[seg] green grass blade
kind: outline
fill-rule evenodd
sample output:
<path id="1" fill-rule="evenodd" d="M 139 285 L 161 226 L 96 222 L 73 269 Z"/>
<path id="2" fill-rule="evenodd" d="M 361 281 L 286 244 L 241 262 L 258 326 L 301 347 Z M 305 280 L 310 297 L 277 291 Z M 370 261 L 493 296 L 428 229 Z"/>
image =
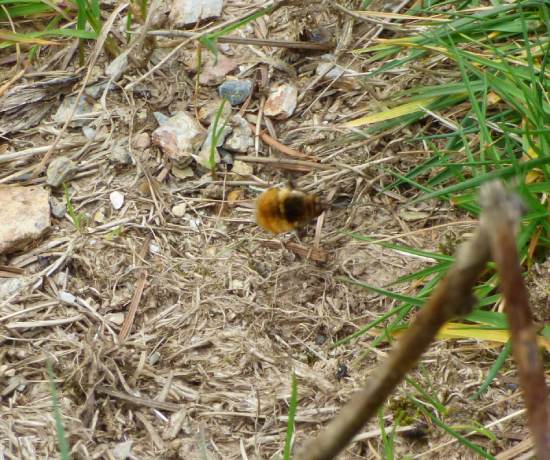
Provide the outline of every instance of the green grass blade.
<path id="1" fill-rule="evenodd" d="M 487 452 L 479 446 L 475 444 L 470 441 L 465 437 L 461 435 L 434 415 L 429 411 L 421 404 L 414 399 L 409 397 L 409 400 L 426 416 L 430 418 L 433 423 L 457 439 L 459 443 L 470 449 L 482 457 L 491 460 L 495 460 L 495 457 Z"/>
<path id="2" fill-rule="evenodd" d="M 511 341 L 508 341 L 504 346 L 501 352 L 497 358 L 492 365 L 490 369 L 486 378 L 478 390 L 470 399 L 478 399 L 489 387 L 504 364 L 511 352 Z"/>
<path id="3" fill-rule="evenodd" d="M 509 178 L 514 175 L 520 175 L 525 173 L 530 170 L 550 163 L 550 156 L 524 162 L 517 165 L 492 171 L 482 176 L 474 177 L 463 182 L 448 186 L 436 191 L 430 192 L 415 199 L 410 202 L 411 205 L 419 202 L 437 198 L 443 198 L 455 193 L 477 187 L 484 183 L 492 180 Z"/>
<path id="4" fill-rule="evenodd" d="M 292 443 L 295 427 L 295 418 L 297 409 L 298 395 L 298 388 L 296 376 L 293 372 L 292 376 L 291 389 L 291 396 L 289 404 L 288 418 L 287 425 L 287 430 L 285 440 L 284 454 L 283 459 L 286 460 L 290 460 L 291 458 Z"/>
<path id="5" fill-rule="evenodd" d="M 56 432 L 60 454 L 62 460 L 70 460 L 69 447 L 66 438 L 59 404 L 59 400 L 55 382 L 55 378 L 51 361 L 49 359 L 46 361 L 48 377 L 50 388 L 50 392 L 52 400 L 52 408 L 54 415 Z"/>

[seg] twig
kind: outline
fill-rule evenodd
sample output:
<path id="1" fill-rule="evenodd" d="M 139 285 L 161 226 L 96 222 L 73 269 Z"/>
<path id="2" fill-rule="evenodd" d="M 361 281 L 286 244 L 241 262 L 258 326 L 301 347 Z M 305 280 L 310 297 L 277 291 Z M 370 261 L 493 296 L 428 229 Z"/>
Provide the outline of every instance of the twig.
<path id="1" fill-rule="evenodd" d="M 177 412 L 183 408 L 183 405 L 179 404 L 158 401 L 147 398 L 138 397 L 102 386 L 98 386 L 97 392 L 103 394 L 119 399 L 138 407 L 146 407 L 173 412 Z"/>
<path id="2" fill-rule="evenodd" d="M 498 202 L 491 201 L 492 196 L 498 192 L 486 188 L 482 196 L 485 213 L 482 217 L 480 224 L 487 229 L 492 252 L 500 277 L 500 283 L 511 334 L 513 354 L 519 371 L 519 378 L 527 411 L 527 418 L 534 441 L 537 460 L 550 460 L 550 418 L 548 400 L 548 392 L 545 382 L 544 366 L 537 342 L 537 334 L 528 300 L 528 293 L 523 279 L 516 249 L 515 232 L 521 211 L 521 204 L 505 197 Z M 498 182 L 492 186 L 503 188 Z M 504 193 L 501 189 L 498 193 Z"/>
<path id="3" fill-rule="evenodd" d="M 499 184 L 487 184 L 482 187 L 483 205 L 483 213 L 491 212 L 491 217 L 486 220 L 486 225 L 480 225 L 471 240 L 459 246 L 454 263 L 425 306 L 417 315 L 411 326 L 402 336 L 395 349 L 389 356 L 387 360 L 375 373 L 364 389 L 355 394 L 339 414 L 318 437 L 306 442 L 295 458 L 299 460 L 332 460 L 351 440 L 374 414 L 404 377 L 407 372 L 413 368 L 422 354 L 429 346 L 444 323 L 454 317 L 464 315 L 471 311 L 475 301 L 472 290 L 479 275 L 484 269 L 490 255 L 489 235 L 493 230 L 492 225 L 502 221 L 515 227 L 517 223 L 509 219 L 515 215 L 509 212 L 507 206 L 512 201 Z"/>
<path id="4" fill-rule="evenodd" d="M 245 155 L 237 155 L 233 158 L 236 160 L 252 163 L 267 164 L 271 164 L 275 165 L 279 167 L 285 167 L 291 166 L 305 168 L 306 171 L 315 170 L 315 169 L 324 170 L 332 170 L 333 168 L 328 165 L 303 160 L 299 160 L 278 158 L 251 157 Z"/>
<path id="5" fill-rule="evenodd" d="M 315 159 L 315 157 L 307 155 L 297 150 L 291 148 L 283 144 L 279 141 L 265 132 L 262 131 L 258 133 L 259 138 L 266 144 L 274 148 L 284 154 L 291 157 L 309 159 Z M 256 131 L 259 124 L 259 122 L 256 126 L 250 125 L 253 130 Z"/>
<path id="6" fill-rule="evenodd" d="M 14 322 L 6 324 L 5 327 L 8 329 L 31 329 L 43 327 L 51 327 L 63 325 L 75 322 L 80 320 L 84 318 L 84 315 L 80 314 L 69 317 L 49 320 L 33 321 L 28 321 Z"/>
<path id="7" fill-rule="evenodd" d="M 496 460 L 511 460 L 519 458 L 520 454 L 524 454 L 529 451 L 533 448 L 533 441 L 532 437 L 528 437 L 517 444 L 503 452 L 501 452 L 496 456 Z M 521 457 L 524 458 L 533 458 L 534 451 L 527 457 Z"/>
<path id="8" fill-rule="evenodd" d="M 133 324 L 135 317 L 145 286 L 147 275 L 147 270 L 143 267 L 139 272 L 135 290 L 130 305 L 127 315 L 125 317 L 119 333 L 119 341 L 122 342 L 127 338 Z M 149 247 L 150 237 L 147 237 L 140 251 L 139 256 L 140 260 L 144 258 Z"/>
<path id="9" fill-rule="evenodd" d="M 51 145 L 45 145 L 47 146 L 33 147 L 18 151 L 5 153 L 0 155 L 0 164 L 16 160 L 21 161 L 46 152 L 53 146 Z M 66 150 L 80 147 L 91 142 L 84 137 L 74 141 L 67 141 L 58 143 L 57 148 L 59 150 Z M 106 137 L 103 135 L 98 135 L 93 139 L 92 144 L 98 143 L 104 141 Z"/>
<path id="10" fill-rule="evenodd" d="M 319 43 L 300 41 L 289 41 L 277 40 L 259 39 L 230 36 L 218 37 L 216 42 L 223 43 L 236 44 L 277 47 L 293 49 L 302 49 L 328 51 L 334 48 L 334 43 Z M 195 40 L 203 35 L 190 32 L 177 30 L 172 31 L 168 30 L 158 30 L 148 32 L 147 35 L 163 37 L 180 37 Z"/>

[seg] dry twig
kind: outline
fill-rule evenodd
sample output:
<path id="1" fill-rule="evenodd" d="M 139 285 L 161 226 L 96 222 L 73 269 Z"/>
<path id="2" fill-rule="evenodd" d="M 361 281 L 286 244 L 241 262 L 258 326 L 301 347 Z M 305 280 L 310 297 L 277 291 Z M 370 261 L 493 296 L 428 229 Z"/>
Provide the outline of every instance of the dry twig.
<path id="1" fill-rule="evenodd" d="M 537 333 L 528 301 L 528 293 L 522 275 L 516 247 L 515 232 L 518 223 L 521 206 L 513 197 L 504 197 L 501 202 L 495 203 L 487 188 L 482 195 L 484 211 L 480 224 L 485 228 L 490 242 L 492 255 L 497 267 L 511 334 L 513 354 L 519 371 L 519 378 L 527 411 L 527 418 L 534 441 L 537 458 L 541 460 L 550 459 L 550 418 L 548 402 L 548 392 L 545 381 L 544 368 L 537 342 Z"/>
<path id="2" fill-rule="evenodd" d="M 127 315 L 125 317 L 119 333 L 119 339 L 122 343 L 128 336 L 134 321 L 137 310 L 144 290 L 147 277 L 147 272 L 146 268 L 142 268 L 139 272 L 135 290 L 130 305 Z M 139 259 L 142 260 L 145 256 L 149 248 L 150 238 L 148 237 L 143 244 L 139 254 Z"/>
<path id="3" fill-rule="evenodd" d="M 249 45 L 277 47 L 293 49 L 302 49 L 324 51 L 329 51 L 334 48 L 334 43 L 319 43 L 300 41 L 278 40 L 259 39 L 230 36 L 226 36 L 217 38 L 218 43 L 223 43 Z M 157 37 L 181 37 L 189 39 L 195 39 L 197 38 L 195 33 L 184 31 L 159 30 L 148 32 L 148 35 Z"/>

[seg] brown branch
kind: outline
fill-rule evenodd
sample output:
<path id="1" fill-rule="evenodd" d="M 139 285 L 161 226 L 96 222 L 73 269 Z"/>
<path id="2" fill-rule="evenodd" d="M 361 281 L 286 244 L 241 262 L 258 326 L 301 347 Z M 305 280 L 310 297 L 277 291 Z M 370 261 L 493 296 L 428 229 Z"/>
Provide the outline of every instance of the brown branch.
<path id="1" fill-rule="evenodd" d="M 478 277 L 483 270 L 490 256 L 489 234 L 494 231 L 492 226 L 503 221 L 515 228 L 520 213 L 509 212 L 508 207 L 513 200 L 509 198 L 500 184 L 488 184 L 482 187 L 483 205 L 483 214 L 491 214 L 478 229 L 470 240 L 459 247 L 453 264 L 423 309 L 419 311 L 411 326 L 403 335 L 386 361 L 375 373 L 364 389 L 356 393 L 333 421 L 314 439 L 307 441 L 294 459 L 299 460 L 327 460 L 332 459 L 341 452 L 367 421 L 372 417 L 401 381 L 407 372 L 413 368 L 420 357 L 434 339 L 438 331 L 445 322 L 457 316 L 461 316 L 470 312 L 474 304 L 473 288 Z"/>
<path id="2" fill-rule="evenodd" d="M 500 277 L 501 290 L 504 298 L 505 309 L 510 327 L 513 354 L 519 371 L 519 378 L 527 411 L 527 418 L 534 441 L 538 460 L 550 460 L 550 421 L 548 401 L 548 391 L 546 385 L 542 357 L 537 344 L 537 334 L 528 300 L 528 293 L 523 279 L 516 249 L 515 232 L 522 204 L 502 198 L 499 203 L 482 203 L 486 209 L 481 225 L 487 228 L 491 249 Z M 500 193 L 504 193 L 501 185 Z M 500 186 L 497 182 L 493 187 Z M 482 201 L 486 198 L 482 194 Z"/>
<path id="3" fill-rule="evenodd" d="M 312 170 L 329 170 L 334 168 L 331 166 L 310 161 L 281 158 L 275 158 L 253 157 L 245 155 L 235 155 L 233 159 L 249 163 L 268 164 L 279 168 L 301 170 L 308 172 Z"/>
<path id="4" fill-rule="evenodd" d="M 297 150 L 291 148 L 285 145 L 265 132 L 259 132 L 259 136 L 264 143 L 274 148 L 284 154 L 288 156 L 299 158 L 307 159 L 316 160 L 316 157 L 305 154 Z M 256 126 L 250 124 L 252 130 L 256 131 Z"/>
<path id="5" fill-rule="evenodd" d="M 232 36 L 223 36 L 216 39 L 219 43 L 237 44 L 261 46 L 277 47 L 293 49 L 305 49 L 310 50 L 329 51 L 335 48 L 335 42 L 325 42 L 319 43 L 303 41 L 293 41 L 275 40 L 263 39 L 247 38 Z M 147 35 L 158 37 L 176 37 L 196 39 L 197 34 L 192 32 L 177 30 L 158 30 L 148 32 Z"/>

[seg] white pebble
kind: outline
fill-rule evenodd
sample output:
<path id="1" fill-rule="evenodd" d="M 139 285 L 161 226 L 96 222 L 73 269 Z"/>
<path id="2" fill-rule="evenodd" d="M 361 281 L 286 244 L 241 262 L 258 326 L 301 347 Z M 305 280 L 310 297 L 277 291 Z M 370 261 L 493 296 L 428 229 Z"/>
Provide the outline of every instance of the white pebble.
<path id="1" fill-rule="evenodd" d="M 114 191 L 110 193 L 110 200 L 112 205 L 115 210 L 117 210 L 121 209 L 124 203 L 124 194 L 118 191 Z"/>

